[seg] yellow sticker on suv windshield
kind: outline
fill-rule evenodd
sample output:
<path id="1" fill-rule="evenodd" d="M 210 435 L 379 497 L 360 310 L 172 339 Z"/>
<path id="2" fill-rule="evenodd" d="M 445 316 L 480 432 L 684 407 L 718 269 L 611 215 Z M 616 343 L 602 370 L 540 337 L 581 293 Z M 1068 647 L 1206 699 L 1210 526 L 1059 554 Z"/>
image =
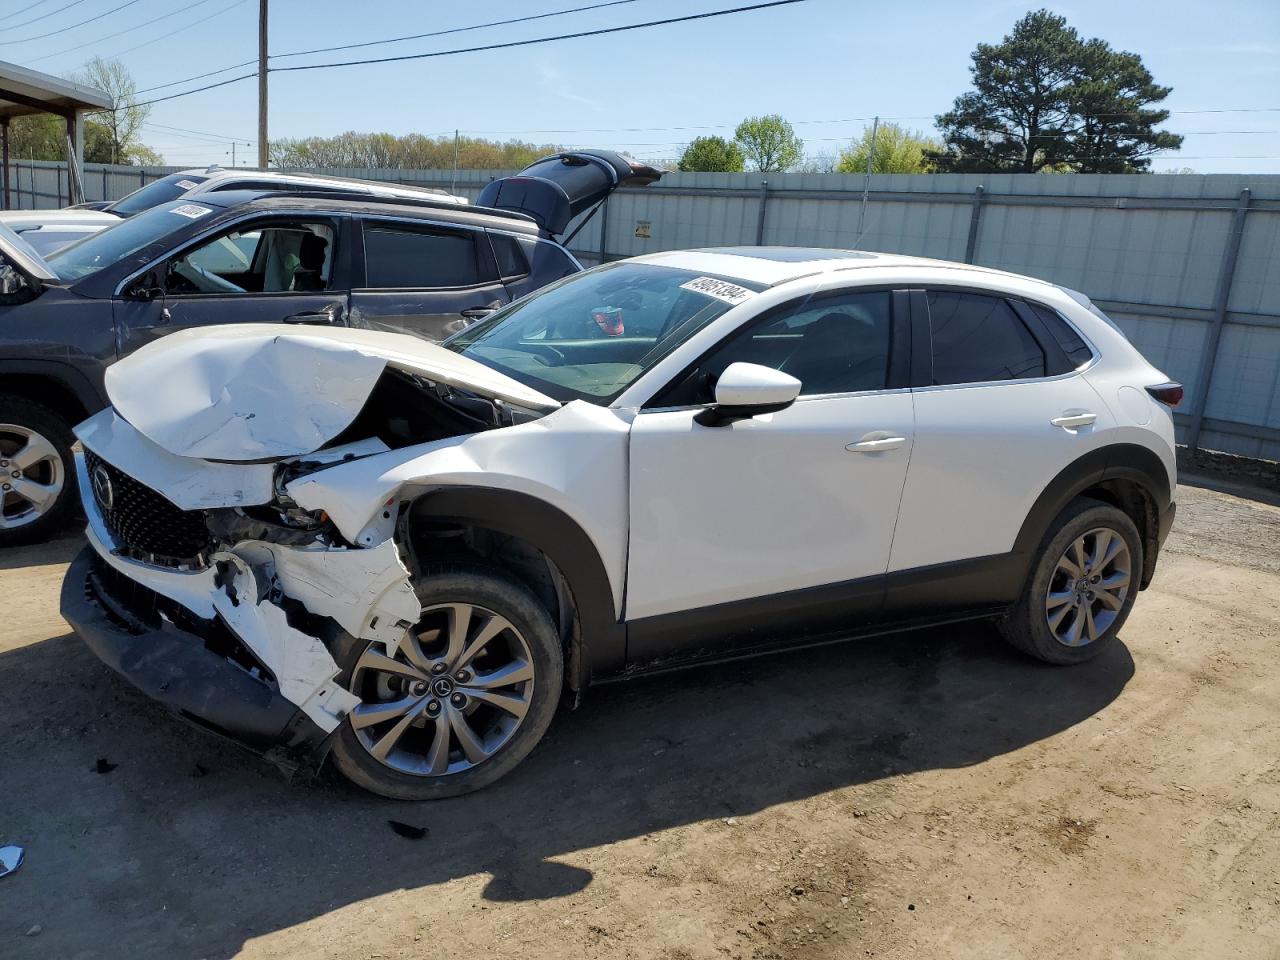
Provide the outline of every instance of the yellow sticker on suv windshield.
<path id="1" fill-rule="evenodd" d="M 730 304 L 736 305 L 748 299 L 753 295 L 753 291 L 728 281 L 702 276 L 686 282 L 680 285 L 681 289 L 701 293 Z"/>

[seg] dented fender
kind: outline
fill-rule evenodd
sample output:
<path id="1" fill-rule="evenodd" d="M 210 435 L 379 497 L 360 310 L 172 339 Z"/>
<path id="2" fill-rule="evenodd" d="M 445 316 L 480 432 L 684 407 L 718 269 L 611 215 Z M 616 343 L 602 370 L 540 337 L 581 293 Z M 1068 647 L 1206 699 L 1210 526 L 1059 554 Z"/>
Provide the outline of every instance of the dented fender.
<path id="1" fill-rule="evenodd" d="M 616 613 L 621 615 L 628 520 L 627 447 L 632 412 L 575 401 L 537 420 L 513 426 L 430 442 L 324 468 L 291 481 L 284 489 L 304 510 L 324 511 L 346 539 L 361 546 L 372 546 L 388 537 L 400 504 L 435 489 L 453 486 L 474 486 L 525 494 L 544 501 L 576 521 L 590 537 L 608 575 Z M 599 483 L 601 477 L 617 478 L 615 483 Z"/>

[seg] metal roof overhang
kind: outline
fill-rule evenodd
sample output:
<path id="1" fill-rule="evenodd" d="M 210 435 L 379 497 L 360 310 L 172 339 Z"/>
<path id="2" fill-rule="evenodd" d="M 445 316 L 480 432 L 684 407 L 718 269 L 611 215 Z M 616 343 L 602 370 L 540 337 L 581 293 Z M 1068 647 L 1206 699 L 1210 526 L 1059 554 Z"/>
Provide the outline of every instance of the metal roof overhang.
<path id="1" fill-rule="evenodd" d="M 63 117 L 72 116 L 78 111 L 110 110 L 113 105 L 111 98 L 102 91 L 0 60 L 0 119 L 9 119 L 20 116 L 43 113 L 51 113 Z"/>

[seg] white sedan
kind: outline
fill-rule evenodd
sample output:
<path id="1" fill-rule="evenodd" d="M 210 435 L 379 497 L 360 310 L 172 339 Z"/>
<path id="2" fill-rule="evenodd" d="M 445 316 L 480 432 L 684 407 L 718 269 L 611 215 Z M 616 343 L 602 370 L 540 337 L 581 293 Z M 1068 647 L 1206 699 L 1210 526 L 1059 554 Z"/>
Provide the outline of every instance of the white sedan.
<path id="1" fill-rule="evenodd" d="M 384 796 L 422 799 L 466 793 L 502 777 L 536 746 L 559 703 L 598 681 L 672 666 L 963 619 L 991 618 L 1018 649 L 1055 664 L 1079 663 L 1112 645 L 1140 590 L 1148 585 L 1174 514 L 1173 416 L 1182 388 L 1151 367 L 1087 298 L 1045 282 L 960 264 L 848 251 L 736 248 L 658 254 L 599 267 L 539 290 L 440 345 L 369 330 L 228 326 L 173 333 L 117 363 L 106 374 L 112 406 L 77 428 L 89 544 L 67 575 L 62 612 L 101 658 L 150 695 L 200 723 L 301 763 L 328 754 L 349 779 Z"/>

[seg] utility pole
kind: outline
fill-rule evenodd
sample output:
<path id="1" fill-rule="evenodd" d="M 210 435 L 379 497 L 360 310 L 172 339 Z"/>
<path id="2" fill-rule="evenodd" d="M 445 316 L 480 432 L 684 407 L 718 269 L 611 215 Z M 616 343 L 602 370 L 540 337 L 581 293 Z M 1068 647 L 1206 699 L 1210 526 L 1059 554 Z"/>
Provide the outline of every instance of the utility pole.
<path id="1" fill-rule="evenodd" d="M 873 124 L 867 160 L 858 224 L 857 240 L 854 245 L 854 250 L 860 245 L 864 229 L 864 223 L 869 191 L 869 182 L 872 172 L 878 134 L 879 119 L 877 115 L 873 120 Z"/>
<path id="2" fill-rule="evenodd" d="M 265 170 L 268 166 L 268 81 L 267 77 L 268 45 L 268 0 L 259 0 L 259 61 L 258 72 L 259 86 L 258 135 L 258 168 Z"/>
<path id="3" fill-rule="evenodd" d="M 456 176 L 458 167 L 459 151 L 459 130 L 455 129 L 453 160 L 453 168 L 450 191 L 452 193 L 456 192 Z"/>

